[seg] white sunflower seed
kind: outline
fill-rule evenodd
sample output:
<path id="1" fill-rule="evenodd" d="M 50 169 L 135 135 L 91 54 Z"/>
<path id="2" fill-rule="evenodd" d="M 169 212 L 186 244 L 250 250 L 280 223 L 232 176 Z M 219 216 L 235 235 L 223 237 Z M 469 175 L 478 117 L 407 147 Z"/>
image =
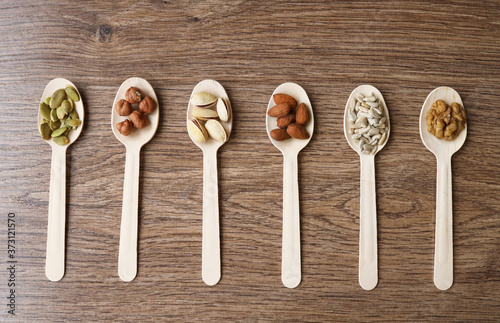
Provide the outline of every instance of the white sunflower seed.
<path id="1" fill-rule="evenodd" d="M 385 143 L 387 136 L 387 134 L 385 133 L 383 133 L 379 141 L 379 145 L 383 145 Z"/>
<path id="2" fill-rule="evenodd" d="M 358 133 L 362 135 L 368 133 L 370 131 L 370 127 L 368 126 L 367 126 L 363 128 L 358 131 Z"/>
<path id="3" fill-rule="evenodd" d="M 372 117 L 369 113 L 359 112 L 357 116 L 358 118 L 362 117 L 366 118 L 370 118 Z"/>
<path id="4" fill-rule="evenodd" d="M 364 146 L 366 142 L 365 139 L 361 138 L 363 139 L 360 139 L 359 144 L 360 149 L 363 149 L 363 145 Z"/>
<path id="5" fill-rule="evenodd" d="M 358 129 L 366 127 L 366 124 L 365 124 L 361 122 L 356 122 L 355 124 L 350 127 L 353 129 Z"/>
<path id="6" fill-rule="evenodd" d="M 369 111 L 369 113 L 372 117 L 379 118 L 381 117 L 380 114 L 379 114 L 374 110 L 376 109 L 372 107 Z"/>
<path id="7" fill-rule="evenodd" d="M 362 106 L 359 107 L 359 111 L 360 111 L 364 113 L 369 113 L 369 109 L 366 108 Z"/>
<path id="8" fill-rule="evenodd" d="M 351 110 L 349 110 L 348 115 L 349 119 L 351 122 L 355 122 L 356 120 L 356 114 Z"/>
<path id="9" fill-rule="evenodd" d="M 374 147 L 368 144 L 364 144 L 363 147 L 364 150 L 371 151 L 373 148 Z"/>

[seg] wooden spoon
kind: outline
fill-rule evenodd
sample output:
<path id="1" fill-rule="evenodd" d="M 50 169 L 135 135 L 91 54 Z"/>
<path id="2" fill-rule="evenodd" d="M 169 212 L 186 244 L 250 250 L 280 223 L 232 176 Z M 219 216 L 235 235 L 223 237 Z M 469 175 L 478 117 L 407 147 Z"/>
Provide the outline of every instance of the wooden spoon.
<path id="1" fill-rule="evenodd" d="M 122 83 L 117 93 L 111 109 L 111 124 L 112 130 L 117 139 L 125 145 L 126 149 L 126 154 L 121 223 L 118 265 L 118 273 L 120 278 L 124 281 L 129 282 L 135 278 L 137 271 L 137 246 L 138 224 L 138 209 L 140 161 L 140 151 L 143 145 L 150 141 L 155 134 L 158 127 L 160 110 L 157 98 L 153 88 L 147 80 L 136 77 L 128 79 Z M 150 115 L 148 113 L 149 125 L 142 129 L 135 129 L 130 135 L 126 136 L 122 135 L 116 128 L 117 123 L 124 121 L 128 118 L 119 115 L 113 106 L 121 99 L 125 99 L 125 93 L 131 87 L 136 87 L 142 92 L 143 97 L 150 96 L 157 104 L 156 108 Z"/>
<path id="2" fill-rule="evenodd" d="M 420 135 L 423 143 L 437 158 L 436 220 L 435 239 L 434 274 L 434 283 L 437 288 L 441 290 L 447 290 L 453 285 L 453 219 L 452 196 L 452 183 L 451 160 L 452 155 L 461 148 L 466 139 L 467 133 L 467 124 L 455 140 L 449 141 L 437 138 L 427 130 L 426 116 L 432 104 L 438 100 L 442 100 L 449 104 L 456 102 L 463 105 L 460 95 L 453 89 L 449 87 L 438 87 L 429 94 L 423 105 L 420 116 Z"/>
<path id="3" fill-rule="evenodd" d="M 384 148 L 389 138 L 390 132 L 390 122 L 388 110 L 383 97 L 379 90 L 373 86 L 369 85 L 361 85 L 352 91 L 346 105 L 344 117 L 344 134 L 351 148 L 359 154 L 361 171 L 360 178 L 360 229 L 359 252 L 359 283 L 362 288 L 366 290 L 372 290 L 378 283 L 377 231 L 376 187 L 375 182 L 375 154 Z M 380 103 L 383 107 L 385 115 L 387 119 L 387 138 L 374 154 L 364 154 L 349 132 L 350 126 L 348 112 L 355 106 L 356 98 L 359 94 L 366 96 L 373 95 L 378 98 Z"/>
<path id="4" fill-rule="evenodd" d="M 298 174 L 298 153 L 310 142 L 314 129 L 314 119 L 312 106 L 307 94 L 303 88 L 297 84 L 289 82 L 290 83 L 284 83 L 277 87 L 273 94 L 281 93 L 290 95 L 296 99 L 298 103 L 305 103 L 309 110 L 310 114 L 310 119 L 305 127 L 310 136 L 304 140 L 291 138 L 283 141 L 276 141 L 271 136 L 271 131 L 278 128 L 276 124 L 276 118 L 270 117 L 266 112 L 266 127 L 268 135 L 273 145 L 281 151 L 284 159 L 283 178 L 283 222 L 282 245 L 282 283 L 289 288 L 295 288 L 300 284 L 301 278 L 301 258 L 300 235 L 300 212 L 299 197 Z M 267 112 L 271 108 L 276 105 L 272 95 L 268 105 Z"/>
<path id="5" fill-rule="evenodd" d="M 220 280 L 221 274 L 220 244 L 219 229 L 219 211 L 218 188 L 217 163 L 217 151 L 225 142 L 217 141 L 211 138 L 202 143 L 197 142 L 187 130 L 191 139 L 203 152 L 203 218 L 202 241 L 202 279 L 206 284 L 211 286 L 216 284 Z M 187 120 L 188 130 L 190 120 L 194 119 L 192 113 L 195 107 L 191 102 L 193 95 L 199 92 L 208 92 L 219 98 L 225 98 L 230 105 L 227 94 L 223 86 L 215 80 L 203 80 L 196 85 L 193 90 L 188 104 L 187 113 Z M 221 122 L 226 131 L 228 140 L 231 133 L 233 120 L 233 113 L 231 112 L 228 122 Z"/>
<path id="6" fill-rule="evenodd" d="M 69 85 L 76 89 L 81 100 L 74 102 L 74 107 L 78 113 L 81 123 L 76 130 L 71 130 L 68 135 L 69 143 L 63 146 L 57 144 L 51 139 L 45 140 L 52 148 L 52 154 L 50 184 L 47 238 L 46 265 L 45 270 L 47 278 L 52 281 L 58 281 L 64 276 L 65 266 L 65 223 L 66 217 L 65 213 L 66 199 L 66 152 L 68 147 L 78 139 L 84 126 L 84 106 L 81 96 L 76 87 L 73 83 L 66 79 L 61 78 L 57 78 L 50 81 L 47 85 L 44 91 L 40 102 L 51 96 L 57 90 L 63 88 Z M 42 122 L 43 118 L 39 111 L 38 116 L 38 126 Z"/>

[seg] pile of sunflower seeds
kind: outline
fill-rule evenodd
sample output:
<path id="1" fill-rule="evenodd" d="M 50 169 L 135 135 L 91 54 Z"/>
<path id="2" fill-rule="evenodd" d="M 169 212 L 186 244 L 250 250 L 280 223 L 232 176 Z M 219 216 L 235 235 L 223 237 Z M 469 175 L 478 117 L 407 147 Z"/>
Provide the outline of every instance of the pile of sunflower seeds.
<path id="1" fill-rule="evenodd" d="M 387 134 L 388 128 L 387 123 L 387 119 L 384 108 L 378 99 L 373 94 L 366 97 L 360 94 L 359 94 L 356 99 L 355 107 L 348 110 L 348 117 L 351 124 L 349 130 L 352 135 L 352 137 L 359 146 L 361 151 L 365 154 L 375 154 L 380 146 L 384 144 L 387 138 Z"/>

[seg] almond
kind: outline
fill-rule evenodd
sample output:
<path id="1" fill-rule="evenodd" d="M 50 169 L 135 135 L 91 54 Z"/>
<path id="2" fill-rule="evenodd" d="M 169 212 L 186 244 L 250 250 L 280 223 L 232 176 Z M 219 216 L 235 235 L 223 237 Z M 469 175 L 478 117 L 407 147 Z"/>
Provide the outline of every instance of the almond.
<path id="1" fill-rule="evenodd" d="M 292 110 L 293 109 L 297 106 L 297 103 L 296 99 L 289 95 L 281 93 L 279 93 L 273 95 L 273 98 L 276 104 L 285 103 L 286 103 L 291 106 Z"/>
<path id="2" fill-rule="evenodd" d="M 277 126 L 282 129 L 286 129 L 291 123 L 294 123 L 296 118 L 295 113 L 292 112 L 286 116 L 278 118 L 277 121 Z"/>
<path id="3" fill-rule="evenodd" d="M 288 134 L 286 129 L 273 129 L 270 134 L 273 139 L 277 141 L 282 141 L 290 138 L 290 135 Z"/>
<path id="4" fill-rule="evenodd" d="M 296 111 L 296 122 L 299 124 L 304 125 L 309 119 L 309 112 L 307 106 L 303 103 L 301 103 L 298 107 Z"/>
<path id="5" fill-rule="evenodd" d="M 289 134 L 292 138 L 301 139 L 308 139 L 309 137 L 309 135 L 307 131 L 303 125 L 297 123 L 293 123 L 288 126 L 287 130 L 288 136 Z"/>
<path id="6" fill-rule="evenodd" d="M 277 117 L 277 118 L 286 116 L 287 115 L 291 112 L 292 108 L 289 104 L 285 103 L 280 103 L 278 104 L 270 109 L 269 108 L 268 115 L 272 117 Z"/>

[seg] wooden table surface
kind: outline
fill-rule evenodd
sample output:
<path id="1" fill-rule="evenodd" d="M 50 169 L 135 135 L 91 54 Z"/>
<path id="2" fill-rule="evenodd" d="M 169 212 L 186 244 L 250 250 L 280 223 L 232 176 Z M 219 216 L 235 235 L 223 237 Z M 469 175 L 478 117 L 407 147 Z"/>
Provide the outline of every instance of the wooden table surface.
<path id="1" fill-rule="evenodd" d="M 500 129 L 498 120 L 500 100 L 500 1 L 390 1 L 386 2 L 214 1 L 79 1 L 1 1 L 0 2 L 0 31 L 3 39 L 0 51 L 0 209 L 2 213 L 0 289 L 2 321 L 223 321 L 500 321 Z M 270 143 L 265 128 L 265 113 L 270 95 L 279 84 L 289 81 L 299 83 L 308 93 L 314 109 L 315 129 L 311 142 L 299 155 L 302 263 L 302 283 L 295 289 L 286 289 L 281 282 L 282 178 L 282 154 Z M 124 146 L 114 137 L 110 125 L 110 108 L 119 85 L 132 75 L 146 78 L 155 88 L 161 107 L 161 119 L 155 138 L 143 148 L 140 171 L 138 273 L 134 282 L 122 283 L 117 274 L 117 265 L 125 155 Z M 433 283 L 436 159 L 421 143 L 418 124 L 420 110 L 428 92 L 444 84 L 459 91 L 469 118 L 467 142 L 453 158 L 454 284 L 448 291 L 439 291 Z M 79 139 L 67 151 L 67 197 L 66 274 L 60 282 L 49 282 L 44 275 L 51 149 L 39 136 L 36 120 L 39 100 L 46 84 L 55 77 L 66 77 L 79 87 L 86 108 L 85 126 Z M 390 112 L 392 129 L 387 147 L 376 156 L 379 282 L 373 291 L 362 290 L 358 283 L 359 192 L 359 157 L 345 141 L 342 124 L 344 108 L 350 92 L 360 84 L 372 84 L 382 91 Z M 216 286 L 206 286 L 201 279 L 202 152 L 188 139 L 185 116 L 189 96 L 194 86 L 203 79 L 216 79 L 226 88 L 234 109 L 234 132 L 218 154 L 221 238 L 222 278 Z M 7 313 L 7 213 L 16 214 L 16 317 Z"/>

